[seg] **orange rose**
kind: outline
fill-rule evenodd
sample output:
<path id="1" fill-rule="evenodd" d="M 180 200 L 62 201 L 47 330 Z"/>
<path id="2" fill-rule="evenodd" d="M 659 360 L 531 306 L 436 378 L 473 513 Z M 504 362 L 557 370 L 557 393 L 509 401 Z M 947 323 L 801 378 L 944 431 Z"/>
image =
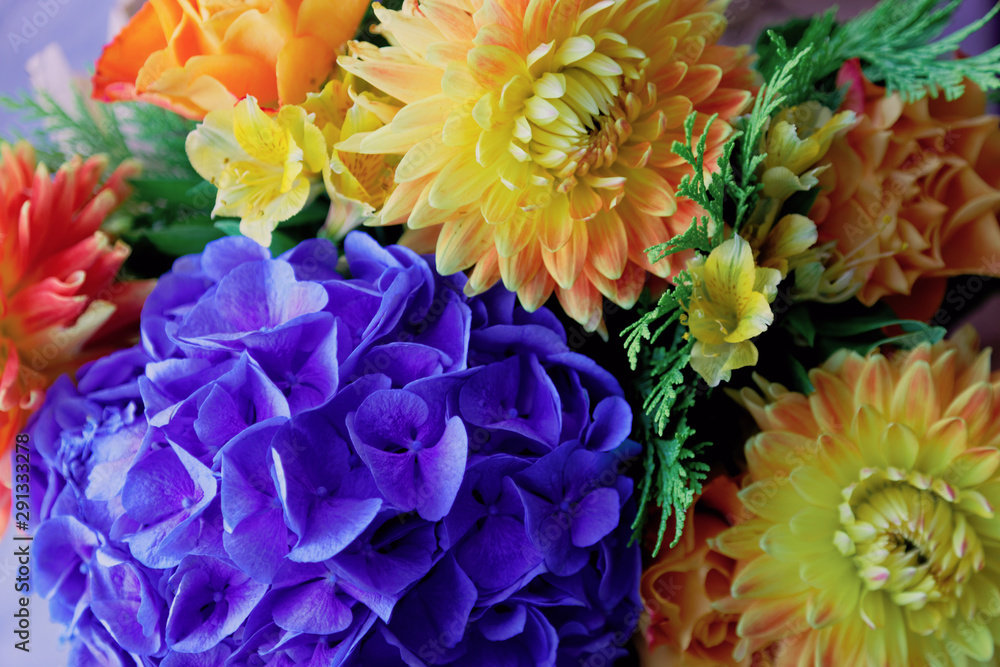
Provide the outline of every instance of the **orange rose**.
<path id="1" fill-rule="evenodd" d="M 333 70 L 339 49 L 354 35 L 371 0 L 148 0 L 99 58 L 93 80 L 95 98 L 107 101 L 140 99 L 167 108 L 191 119 L 201 119 L 211 110 L 233 107 L 237 100 L 251 94 L 267 109 L 305 101 L 307 92 L 319 91 Z"/>
<path id="2" fill-rule="evenodd" d="M 859 125 L 834 142 L 825 160 L 831 166 L 819 179 L 824 189 L 810 215 L 817 223 L 821 242 L 836 240 L 847 267 L 856 269 L 860 300 L 868 306 L 883 298 L 901 315 L 926 320 L 933 315 L 943 299 L 947 277 L 968 274 L 1000 275 L 1000 226 L 997 219 L 1000 203 L 1000 134 L 997 116 L 985 115 L 986 101 L 983 92 L 969 82 L 963 97 L 950 102 L 941 97 L 909 103 L 864 79 L 857 64 L 849 61 L 841 72 L 840 82 L 852 84 L 845 104 L 860 115 Z"/>
<path id="3" fill-rule="evenodd" d="M 707 542 L 731 526 L 742 509 L 738 496 L 739 487 L 733 479 L 723 476 L 711 481 L 688 512 L 681 541 L 673 548 L 664 550 L 655 562 L 644 571 L 641 581 L 641 593 L 650 617 L 644 628 L 645 641 L 639 640 L 644 667 L 716 667 L 726 665 L 751 665 L 751 655 L 741 661 L 734 660 L 733 651 L 739 639 L 736 632 L 739 616 L 716 608 L 715 603 L 728 599 L 736 565 L 734 560 L 712 549 Z"/>

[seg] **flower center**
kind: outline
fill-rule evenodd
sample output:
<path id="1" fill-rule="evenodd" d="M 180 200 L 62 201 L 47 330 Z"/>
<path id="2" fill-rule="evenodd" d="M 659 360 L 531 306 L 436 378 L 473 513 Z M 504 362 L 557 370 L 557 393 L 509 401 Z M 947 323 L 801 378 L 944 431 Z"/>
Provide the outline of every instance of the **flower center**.
<path id="1" fill-rule="evenodd" d="M 544 168 L 549 174 L 536 177 L 536 185 L 551 184 L 564 193 L 577 186 L 577 179 L 589 176 L 587 183 L 592 187 L 618 187 L 618 179 L 593 177 L 593 172 L 615 164 L 620 149 L 632 136 L 633 124 L 644 108 L 655 100 L 655 87 L 645 82 L 645 68 L 649 62 L 643 50 L 630 45 L 627 39 L 608 27 L 540 44 L 526 57 L 530 78 L 517 76 L 504 87 L 500 102 L 501 109 L 520 109 L 513 119 L 514 126 L 509 151 L 520 163 L 531 162 Z M 581 23 L 611 9 L 611 4 L 589 11 L 577 21 L 577 33 L 583 33 Z"/>
<path id="2" fill-rule="evenodd" d="M 869 591 L 882 590 L 897 605 L 916 611 L 936 602 L 944 603 L 949 609 L 948 617 L 954 615 L 953 607 L 972 575 L 985 567 L 985 558 L 982 544 L 966 520 L 965 503 L 959 502 L 955 491 L 942 481 L 935 483 L 915 472 L 902 479 L 902 470 L 874 471 L 862 471 L 869 476 L 850 490 L 850 501 L 840 506 L 844 530 L 837 533 L 835 540 L 842 553 L 851 555 Z"/>
<path id="3" fill-rule="evenodd" d="M 585 174 L 592 168 L 613 164 L 617 156 L 617 147 L 632 134 L 628 116 L 636 117 L 641 107 L 638 97 L 629 90 L 643 75 L 634 62 L 645 58 L 641 50 L 627 48 L 627 40 L 609 31 L 597 41 L 587 36 L 570 37 L 557 48 L 551 43 L 539 47 L 528 57 L 531 70 L 543 70 L 532 85 L 532 95 L 525 100 L 523 118 L 516 121 L 515 138 L 522 141 L 532 160 L 565 178 L 575 172 Z M 532 56 L 540 59 L 532 65 Z"/>

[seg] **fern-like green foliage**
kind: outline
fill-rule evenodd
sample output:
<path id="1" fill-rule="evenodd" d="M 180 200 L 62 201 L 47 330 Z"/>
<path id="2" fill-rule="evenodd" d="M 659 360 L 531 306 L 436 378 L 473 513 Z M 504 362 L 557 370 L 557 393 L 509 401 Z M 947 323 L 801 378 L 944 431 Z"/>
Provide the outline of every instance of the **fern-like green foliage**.
<path id="1" fill-rule="evenodd" d="M 688 368 L 692 344 L 683 334 L 684 328 L 677 322 L 681 311 L 669 291 L 652 311 L 629 330 L 629 357 L 634 369 L 640 363 L 644 371 L 639 387 L 645 396 L 640 426 L 645 449 L 644 477 L 641 481 L 638 511 L 632 526 L 634 539 L 640 539 L 651 504 L 661 509 L 654 552 L 654 557 L 662 546 L 671 515 L 675 517 L 675 529 L 669 545 L 674 546 L 682 535 L 687 510 L 701 489 L 709 467 L 696 458 L 710 443 L 689 441 L 695 436 L 695 431 L 688 423 L 687 414 L 699 395 L 692 372 Z M 642 346 L 641 340 L 656 341 L 666 332 L 673 333 L 669 347 Z M 663 315 L 664 310 L 670 312 L 666 320 L 654 332 L 645 327 Z"/>
<path id="2" fill-rule="evenodd" d="M 1000 3 L 979 20 L 942 38 L 962 0 L 884 0 L 876 7 L 843 24 L 837 25 L 832 11 L 814 18 L 803 26 L 801 21 L 790 22 L 780 31 L 785 38 L 796 37 L 797 47 L 811 46 L 814 52 L 795 73 L 794 84 L 788 96 L 791 104 L 816 97 L 816 83 L 837 72 L 846 60 L 859 58 L 868 77 L 885 85 L 889 92 L 899 92 L 906 101 L 914 101 L 927 95 L 936 96 L 943 93 L 948 100 L 962 96 L 965 78 L 987 91 L 1000 89 L 1000 46 L 969 58 L 954 58 L 953 54 L 967 37 L 987 25 L 1000 9 Z M 760 71 L 767 78 L 787 60 L 788 51 L 773 43 L 761 49 Z"/>
<path id="3" fill-rule="evenodd" d="M 628 358 L 633 369 L 642 366 L 645 380 L 643 404 L 647 465 L 641 487 L 639 512 L 632 528 L 639 537 L 651 503 L 662 509 L 655 551 L 661 547 L 670 516 L 675 516 L 675 531 L 670 546 L 679 541 L 687 509 L 700 490 L 708 467 L 696 457 L 710 444 L 693 440 L 695 433 L 687 420 L 687 411 L 696 403 L 698 379 L 688 366 L 694 341 L 685 336 L 682 318 L 693 289 L 691 275 L 683 270 L 674 280 L 674 286 L 663 294 L 656 305 L 623 331 Z M 739 122 L 738 129 L 726 140 L 714 174 L 706 177 L 707 133 L 716 117 L 711 117 L 697 143 L 693 136 L 698 115 L 692 114 L 685 121 L 685 143 L 675 142 L 671 150 L 692 166 L 693 175 L 683 178 L 677 192 L 695 201 L 706 213 L 694 219 L 687 231 L 666 243 L 646 250 L 653 263 L 684 249 L 707 255 L 725 240 L 727 221 L 737 231 L 756 205 L 761 187 L 757 170 L 767 155 L 760 149 L 772 115 L 787 104 L 789 91 L 797 83 L 797 69 L 809 58 L 813 47 L 804 45 L 793 50 L 762 87 L 750 114 Z M 669 334 L 673 334 L 666 346 L 657 344 Z"/>
<path id="4" fill-rule="evenodd" d="M 9 141 L 25 139 L 33 145 L 40 159 L 54 169 L 73 154 L 89 157 L 99 154 L 107 155 L 113 168 L 127 159 L 137 159 L 143 166 L 143 177 L 147 179 L 194 180 L 199 178 L 187 159 L 184 143 L 189 132 L 195 127 L 195 123 L 167 110 L 149 104 L 128 102 L 108 104 L 87 102 L 79 91 L 74 91 L 74 102 L 71 108 L 64 108 L 46 93 L 26 94 L 16 97 L 0 97 L 0 105 L 20 115 L 21 124 L 29 129 L 23 134 L 3 137 Z"/>

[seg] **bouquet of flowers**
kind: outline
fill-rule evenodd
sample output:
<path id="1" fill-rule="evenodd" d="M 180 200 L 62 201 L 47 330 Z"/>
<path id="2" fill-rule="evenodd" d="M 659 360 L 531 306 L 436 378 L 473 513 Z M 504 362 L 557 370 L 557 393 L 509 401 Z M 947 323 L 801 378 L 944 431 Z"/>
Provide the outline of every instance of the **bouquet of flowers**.
<path id="1" fill-rule="evenodd" d="M 978 336 L 995 337 L 998 324 L 945 328 L 989 301 L 1000 266 L 1000 121 L 986 111 L 1000 85 L 1000 47 L 968 56 L 959 47 L 1000 10 L 947 31 L 962 0 L 888 0 L 844 23 L 831 12 L 767 28 L 752 48 L 726 45 L 727 1 L 695 0 L 148 0 L 106 47 L 74 109 L 45 94 L 6 100 L 39 128 L 0 152 L 0 450 L 5 453 L 0 495 L 22 539 L 33 539 L 31 588 L 63 627 L 73 667 L 428 666 L 992 665 L 1000 662 L 1000 381 Z"/>

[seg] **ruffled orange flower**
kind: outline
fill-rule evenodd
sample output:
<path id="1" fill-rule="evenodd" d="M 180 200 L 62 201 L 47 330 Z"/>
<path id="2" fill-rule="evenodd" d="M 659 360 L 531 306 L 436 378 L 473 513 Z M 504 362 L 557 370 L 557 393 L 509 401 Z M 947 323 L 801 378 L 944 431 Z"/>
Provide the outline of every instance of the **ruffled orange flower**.
<path id="1" fill-rule="evenodd" d="M 62 166 L 52 178 L 43 164 L 36 165 L 33 149 L 25 143 L 13 148 L 3 144 L 0 151 L 0 357 L 0 489 L 9 494 L 11 468 L 7 459 L 15 438 L 32 411 L 41 405 L 46 387 L 61 374 L 74 371 L 82 363 L 104 355 L 136 339 L 141 306 L 153 285 L 152 281 L 120 283 L 114 279 L 130 250 L 125 244 L 111 241 L 99 228 L 105 217 L 125 199 L 129 191 L 125 179 L 135 174 L 135 168 L 127 163 L 115 171 L 101 188 L 97 188 L 107 162 L 98 156 L 85 161 L 77 158 Z M 0 508 L 0 524 L 5 525 L 9 512 Z"/>
<path id="2" fill-rule="evenodd" d="M 820 242 L 835 240 L 846 264 L 860 284 L 859 299 L 868 306 L 883 298 L 902 315 L 924 320 L 931 318 L 943 299 L 947 277 L 966 274 L 1000 275 L 1000 138 L 997 116 L 985 115 L 986 96 L 970 83 L 962 97 L 950 102 L 941 97 L 909 103 L 862 78 L 855 65 L 849 62 L 840 76 L 843 82 L 854 81 L 860 123 L 843 137 L 834 141 L 826 159 L 831 166 L 819 179 L 824 188 L 810 216 L 818 223 Z"/>
<path id="3" fill-rule="evenodd" d="M 141 99 L 164 107 L 192 119 L 202 119 L 209 111 L 233 107 L 237 100 L 251 94 L 266 108 L 304 102 L 308 92 L 318 92 L 333 71 L 338 50 L 355 34 L 370 0 L 148 0 L 115 39 L 107 45 L 97 64 L 93 82 L 95 98 L 108 101 Z"/>
<path id="4" fill-rule="evenodd" d="M 737 660 L 763 647 L 778 645 L 777 667 L 860 665 L 929 665 L 937 667 L 997 664 L 1000 606 L 1000 374 L 990 375 L 990 351 L 979 352 L 975 332 L 969 327 L 950 340 L 887 357 L 842 351 L 808 375 L 815 390 L 806 396 L 760 380 L 765 398 L 746 388 L 739 397 L 763 431 L 745 444 L 749 473 L 739 497 L 750 517 L 717 536 L 710 545 L 739 562 L 726 608 L 739 612 Z"/>
<path id="5" fill-rule="evenodd" d="M 352 56 L 339 59 L 341 66 L 405 104 L 391 124 L 360 141 L 361 152 L 404 155 L 394 176 L 398 186 L 381 211 L 380 224 L 405 222 L 423 238 L 436 237 L 437 269 L 446 274 L 474 267 L 466 288 L 470 294 L 484 291 L 501 279 L 530 311 L 540 306 L 555 291 L 568 314 L 592 331 L 602 322 L 601 294 L 627 309 L 637 301 L 648 271 L 665 278 L 684 266 L 684 256 L 651 265 L 643 251 L 688 228 L 694 205 L 677 201 L 674 190 L 690 169 L 671 150 L 672 142 L 684 139 L 683 122 L 692 110 L 729 118 L 744 110 L 756 78 L 748 66 L 747 51 L 714 44 L 725 26 L 725 2 L 616 0 L 406 0 L 400 12 L 375 7 L 384 29 L 398 45 L 380 49 L 368 44 L 351 44 Z M 709 164 L 713 164 L 731 127 L 720 121 L 708 132 Z M 695 133 L 704 132 L 704 116 Z"/>
<path id="6" fill-rule="evenodd" d="M 750 666 L 750 657 L 737 661 L 732 658 L 738 639 L 735 628 L 740 616 L 717 610 L 717 603 L 728 598 L 731 582 L 735 574 L 736 561 L 711 548 L 707 542 L 734 524 L 743 509 L 737 495 L 739 488 L 733 479 L 722 476 L 711 481 L 688 511 L 681 540 L 677 545 L 665 551 L 643 572 L 640 591 L 649 616 L 644 623 L 644 640 L 639 639 L 643 667 L 695 667 Z"/>

